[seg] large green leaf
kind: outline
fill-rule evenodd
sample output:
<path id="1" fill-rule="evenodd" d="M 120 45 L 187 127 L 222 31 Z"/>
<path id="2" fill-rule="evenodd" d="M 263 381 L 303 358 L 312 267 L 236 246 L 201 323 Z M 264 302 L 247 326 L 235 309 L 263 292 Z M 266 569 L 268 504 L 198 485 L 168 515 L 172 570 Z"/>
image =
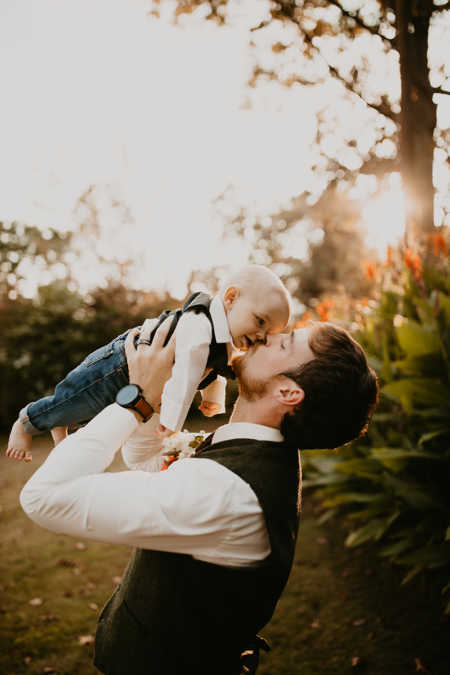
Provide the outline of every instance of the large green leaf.
<path id="1" fill-rule="evenodd" d="M 423 451 L 419 451 L 402 448 L 395 448 L 385 447 L 383 448 L 372 448 L 372 456 L 381 461 L 388 459 L 398 459 L 421 458 L 425 460 L 441 460 L 442 458 L 438 455 Z"/>
<path id="2" fill-rule="evenodd" d="M 387 530 L 392 522 L 392 516 L 386 519 L 376 518 L 373 519 L 361 528 L 350 533 L 347 537 L 345 542 L 346 546 L 353 547 L 371 539 L 379 540 Z"/>
<path id="3" fill-rule="evenodd" d="M 412 320 L 407 320 L 395 328 L 399 344 L 408 357 L 418 356 L 430 353 L 439 353 L 440 349 L 440 345 L 439 338 L 436 331 L 433 331 Z"/>
<path id="4" fill-rule="evenodd" d="M 385 477 L 385 483 L 387 487 L 391 488 L 395 496 L 400 498 L 407 504 L 414 509 L 426 511 L 435 509 L 441 511 L 444 507 L 440 500 L 430 495 L 425 485 L 411 479 L 402 479 L 394 475 L 387 474 Z"/>
<path id="5" fill-rule="evenodd" d="M 399 400 L 406 411 L 410 413 L 413 411 L 414 405 L 421 405 L 429 407 L 434 406 L 449 405 L 450 397 L 450 392 L 448 387 L 443 384 L 443 382 L 436 378 L 409 378 L 397 380 L 386 385 L 382 388 L 382 392 Z"/>
<path id="6" fill-rule="evenodd" d="M 449 322 L 450 324 L 450 297 L 441 292 L 439 292 L 439 307 L 443 314 L 448 324 Z"/>

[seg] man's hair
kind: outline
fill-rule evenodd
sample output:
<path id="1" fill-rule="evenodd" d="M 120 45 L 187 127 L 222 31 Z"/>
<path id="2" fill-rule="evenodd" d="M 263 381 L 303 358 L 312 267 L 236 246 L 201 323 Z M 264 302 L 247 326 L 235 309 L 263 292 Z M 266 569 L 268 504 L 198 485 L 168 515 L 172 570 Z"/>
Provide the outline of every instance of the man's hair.
<path id="1" fill-rule="evenodd" d="M 292 371 L 282 374 L 292 379 L 304 390 L 305 398 L 294 411 L 286 414 L 282 421 L 280 430 L 287 441 L 302 449 L 336 448 L 362 435 L 367 429 L 368 424 L 378 401 L 378 384 L 376 374 L 369 366 L 363 349 L 345 330 L 332 324 L 313 322 L 309 341 L 309 346 L 315 357 Z"/>

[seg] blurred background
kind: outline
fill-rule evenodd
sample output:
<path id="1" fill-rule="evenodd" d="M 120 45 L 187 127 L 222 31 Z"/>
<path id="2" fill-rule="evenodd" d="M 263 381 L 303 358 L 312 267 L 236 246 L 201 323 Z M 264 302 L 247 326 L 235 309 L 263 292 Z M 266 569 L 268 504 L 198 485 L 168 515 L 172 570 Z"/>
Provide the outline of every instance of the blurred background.
<path id="1" fill-rule="evenodd" d="M 381 402 L 368 436 L 337 452 L 304 453 L 305 487 L 315 499 L 314 528 L 346 521 L 340 541 L 352 551 L 372 545 L 383 564 L 394 563 L 401 571 L 399 579 L 438 591 L 429 602 L 437 622 L 450 615 L 450 502 L 448 494 L 450 463 L 450 3 L 445 0 L 135 0 L 125 2 L 33 0 L 1 0 L 0 15 L 0 428 L 5 435 L 23 404 L 45 394 L 90 351 L 146 317 L 181 304 L 190 291 L 205 287 L 214 292 L 229 267 L 253 262 L 270 266 L 283 279 L 294 299 L 293 327 L 314 319 L 334 321 L 351 330 L 365 347 L 382 385 Z M 394 661 L 375 662 L 387 645 L 372 648 L 368 672 L 447 672 L 430 632 L 438 630 L 429 618 L 430 634 L 423 656 L 414 653 L 415 633 L 399 643 Z M 58 631 L 47 652 L 33 632 L 4 672 L 57 672 L 33 655 L 57 654 Z M 18 546 L 25 525 L 17 506 L 18 489 L 33 467 L 14 467 L 3 512 L 9 533 L 5 540 Z M 342 672 L 363 662 L 331 654 L 335 631 L 327 643 L 317 644 L 306 673 Z M 10 608 L 8 642 L 32 620 Z M 287 636 L 298 635 L 298 605 L 291 594 L 287 607 L 295 609 Z M 276 673 L 294 673 L 291 644 Z M 24 557 L 42 559 L 38 538 Z M 74 657 L 62 672 L 85 672 Z M 398 600 L 393 635 L 406 608 Z M 298 658 L 305 664 L 303 638 L 299 637 Z M 320 622 L 318 608 L 307 627 Z M 274 628 L 282 643 L 285 629 Z M 325 650 L 327 662 L 317 656 Z"/>

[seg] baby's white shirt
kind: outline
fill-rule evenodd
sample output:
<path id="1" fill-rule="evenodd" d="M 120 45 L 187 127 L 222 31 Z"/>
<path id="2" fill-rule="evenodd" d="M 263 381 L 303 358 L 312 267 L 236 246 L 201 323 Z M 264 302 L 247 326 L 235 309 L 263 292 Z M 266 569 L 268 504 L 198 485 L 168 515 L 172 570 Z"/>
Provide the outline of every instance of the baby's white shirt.
<path id="1" fill-rule="evenodd" d="M 211 323 L 205 314 L 191 311 L 183 314 L 180 318 L 175 331 L 175 361 L 172 372 L 171 378 L 167 381 L 163 391 L 161 402 L 160 423 L 173 431 L 181 430 L 199 384 L 204 377 L 212 336 Z M 232 340 L 223 303 L 219 295 L 215 295 L 212 300 L 209 308 L 217 344 L 232 344 Z M 219 376 L 209 387 L 203 389 L 206 400 L 217 403 L 221 406 L 220 413 L 225 413 L 225 398 L 226 378 Z"/>

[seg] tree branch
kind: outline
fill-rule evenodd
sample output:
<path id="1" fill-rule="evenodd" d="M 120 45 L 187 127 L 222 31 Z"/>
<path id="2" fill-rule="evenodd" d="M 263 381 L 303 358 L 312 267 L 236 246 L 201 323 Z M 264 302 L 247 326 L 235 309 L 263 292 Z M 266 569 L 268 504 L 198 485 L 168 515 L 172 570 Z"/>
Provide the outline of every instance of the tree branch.
<path id="1" fill-rule="evenodd" d="M 357 14 L 353 14 L 343 8 L 337 0 L 327 0 L 328 3 L 337 7 L 341 11 L 342 15 L 354 21 L 358 25 L 372 34 L 378 37 L 387 43 L 392 48 L 392 43 L 390 39 L 383 35 L 375 28 L 366 24 L 361 20 Z"/>
<path id="2" fill-rule="evenodd" d="M 355 91 L 351 83 L 344 78 L 335 67 L 331 65 L 323 55 L 318 47 L 314 45 L 311 37 L 302 29 L 302 33 L 305 39 L 322 59 L 325 63 L 331 75 L 342 83 L 346 89 L 358 97 L 369 107 L 373 109 L 380 114 L 388 118 L 395 123 L 399 116 L 391 110 L 388 106 L 368 103 L 359 92 Z"/>
<path id="3" fill-rule="evenodd" d="M 440 87 L 433 87 L 432 90 L 433 94 L 439 94 L 446 95 L 450 95 L 450 91 L 449 90 L 445 90 Z"/>
<path id="4" fill-rule="evenodd" d="M 306 41 L 322 59 L 326 65 L 332 77 L 340 81 L 345 87 L 349 91 L 362 100 L 366 105 L 385 117 L 396 123 L 399 115 L 395 113 L 386 105 L 380 105 L 368 103 L 359 92 L 355 91 L 351 83 L 344 78 L 335 67 L 331 65 L 323 55 L 320 50 L 313 42 L 312 38 L 300 25 L 295 16 L 293 11 L 284 11 L 282 5 L 276 14 L 276 18 L 282 18 L 287 19 L 296 25 Z M 272 12 L 272 19 L 267 21 L 263 21 L 258 25 L 249 30 L 254 31 L 259 30 L 269 25 L 274 17 Z M 333 0 L 326 0 L 339 7 L 344 12 L 338 3 Z M 392 49 L 392 44 L 389 44 Z"/>

